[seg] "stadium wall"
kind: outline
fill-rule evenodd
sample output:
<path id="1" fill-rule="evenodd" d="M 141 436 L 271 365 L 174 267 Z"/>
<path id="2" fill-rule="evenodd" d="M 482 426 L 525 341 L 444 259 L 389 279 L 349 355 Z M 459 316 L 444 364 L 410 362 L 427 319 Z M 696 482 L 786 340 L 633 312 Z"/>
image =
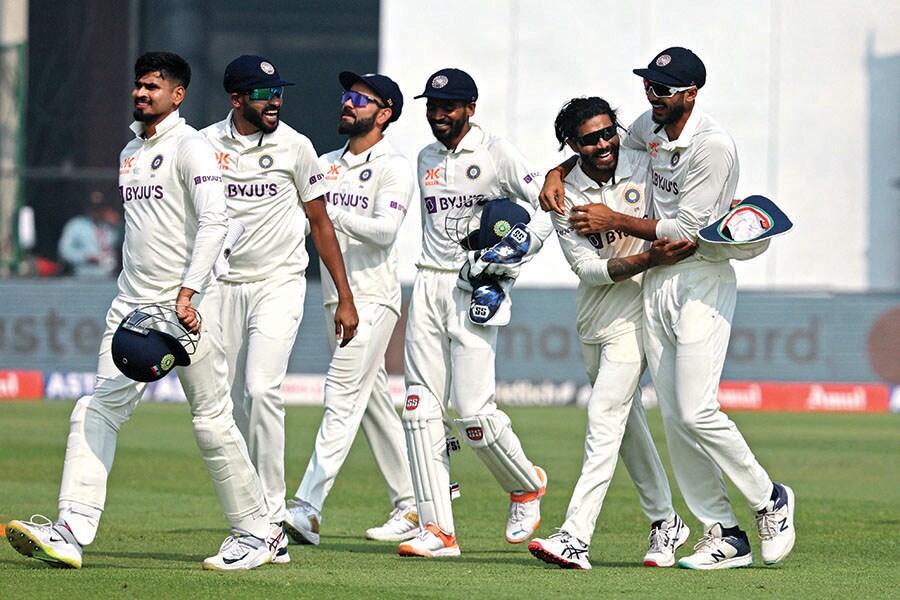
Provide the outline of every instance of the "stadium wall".
<path id="1" fill-rule="evenodd" d="M 900 385 L 900 294 L 740 292 L 720 396 L 723 405 L 742 409 L 884 411 L 891 405 L 892 386 Z M 0 319 L 0 397 L 41 398 L 76 398 L 92 390 L 98 343 L 103 331 L 105 312 L 116 291 L 114 281 L 84 282 L 72 279 L 60 281 L 0 281 L 0 295 L 4 309 Z M 497 355 L 498 401 L 503 404 L 584 404 L 589 393 L 573 323 L 574 291 L 570 289 L 522 289 L 514 291 L 513 322 L 501 332 Z M 290 360 L 286 394 L 295 403 L 317 403 L 321 397 L 322 378 L 330 359 L 320 285 L 313 281 L 308 286 L 303 324 Z M 386 357 L 395 396 L 402 397 L 403 313 Z M 166 378 L 150 389 L 149 396 L 163 401 L 183 398 L 176 378 Z M 646 403 L 653 405 L 652 388 L 647 384 Z"/>

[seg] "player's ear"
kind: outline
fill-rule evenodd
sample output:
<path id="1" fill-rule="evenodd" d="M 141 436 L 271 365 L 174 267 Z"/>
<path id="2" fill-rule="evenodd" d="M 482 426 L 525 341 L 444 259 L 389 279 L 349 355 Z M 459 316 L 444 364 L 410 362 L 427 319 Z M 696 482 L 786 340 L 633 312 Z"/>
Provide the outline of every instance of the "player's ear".
<path id="1" fill-rule="evenodd" d="M 577 144 L 571 139 L 566 139 L 565 144 L 572 150 L 576 153 L 578 153 L 579 152 Z"/>
<path id="2" fill-rule="evenodd" d="M 240 108 L 241 104 L 241 94 L 234 92 L 230 93 L 230 98 L 233 108 Z"/>
<path id="3" fill-rule="evenodd" d="M 176 107 L 180 106 L 184 99 L 185 95 L 185 87 L 181 85 L 178 85 L 174 87 L 172 94 L 173 101 Z"/>
<path id="4" fill-rule="evenodd" d="M 475 102 L 471 102 L 466 105 L 466 112 L 468 116 L 468 117 L 472 117 L 474 115 L 475 111 L 476 104 Z"/>
<path id="5" fill-rule="evenodd" d="M 379 110 L 376 119 L 376 124 L 382 126 L 386 124 L 391 118 L 393 114 L 393 108 L 388 107 Z"/>

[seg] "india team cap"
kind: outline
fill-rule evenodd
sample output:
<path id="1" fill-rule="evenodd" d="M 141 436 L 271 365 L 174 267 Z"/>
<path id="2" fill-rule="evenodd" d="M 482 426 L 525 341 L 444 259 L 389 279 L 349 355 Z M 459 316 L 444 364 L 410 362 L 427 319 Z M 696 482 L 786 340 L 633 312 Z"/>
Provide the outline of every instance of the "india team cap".
<path id="1" fill-rule="evenodd" d="M 472 232 L 462 244 L 464 248 L 472 250 L 490 248 L 496 244 L 517 224 L 527 224 L 531 218 L 527 210 L 522 206 L 506 197 L 502 197 L 484 202 L 482 210 L 478 229 Z"/>
<path id="2" fill-rule="evenodd" d="M 699 237 L 707 242 L 729 244 L 737 244 L 755 242 L 787 233 L 794 225 L 789 218 L 768 198 L 757 195 L 753 195 L 746 198 L 722 217 L 699 231 Z"/>
<path id="3" fill-rule="evenodd" d="M 645 69 L 633 69 L 634 73 L 651 81 L 657 82 L 674 87 L 684 87 L 695 86 L 700 89 L 706 82 L 706 70 L 704 64 L 698 56 L 688 49 L 680 47 L 671 47 L 657 54 Z"/>
<path id="4" fill-rule="evenodd" d="M 462 100 L 466 102 L 473 102 L 477 100 L 478 94 L 477 86 L 469 74 L 459 69 L 453 68 L 446 68 L 438 71 L 430 77 L 422 94 L 414 98 L 430 98 L 450 100 Z"/>
<path id="5" fill-rule="evenodd" d="M 247 91 L 260 88 L 269 88 L 293 85 L 295 84 L 282 79 L 272 63 L 263 57 L 254 55 L 243 55 L 233 60 L 226 68 L 223 80 L 223 86 L 228 93 Z"/>
<path id="6" fill-rule="evenodd" d="M 344 71 L 339 74 L 339 81 L 345 90 L 350 90 L 353 84 L 360 82 L 371 88 L 380 98 L 383 104 L 392 109 L 392 115 L 388 122 L 396 121 L 400 116 L 403 105 L 403 96 L 399 87 L 393 80 L 384 75 L 371 73 L 361 75 L 348 71 Z"/>

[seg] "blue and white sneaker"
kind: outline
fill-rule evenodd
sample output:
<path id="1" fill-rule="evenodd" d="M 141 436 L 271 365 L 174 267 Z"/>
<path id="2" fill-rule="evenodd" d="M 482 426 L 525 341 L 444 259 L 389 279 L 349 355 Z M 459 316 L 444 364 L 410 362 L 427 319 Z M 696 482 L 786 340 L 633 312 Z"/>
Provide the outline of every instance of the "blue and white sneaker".
<path id="1" fill-rule="evenodd" d="M 562 529 L 545 539 L 535 538 L 529 544 L 528 549 L 533 556 L 549 564 L 553 564 L 566 569 L 590 570 L 592 568 L 589 558 L 589 546 Z"/>
<path id="2" fill-rule="evenodd" d="M 705 534 L 694 547 L 694 554 L 683 558 L 678 561 L 679 567 L 697 570 L 705 570 L 735 568 L 748 566 L 753 563 L 751 548 L 746 533 L 738 529 L 734 534 L 724 534 L 721 524 L 717 523 L 707 530 Z"/>
<path id="3" fill-rule="evenodd" d="M 288 550 L 288 537 L 281 523 L 271 523 L 269 535 L 266 540 L 269 550 L 273 554 L 272 564 L 283 564 L 290 563 L 291 559 Z"/>
<path id="4" fill-rule="evenodd" d="M 756 521 L 761 542 L 761 551 L 764 563 L 768 565 L 780 563 L 789 554 L 795 543 L 794 515 L 795 503 L 794 493 L 790 487 L 775 483 L 771 500 L 763 509 L 757 512 Z"/>
<path id="5" fill-rule="evenodd" d="M 204 560 L 202 564 L 203 569 L 224 571 L 237 570 L 249 570 L 272 562 L 273 555 L 264 539 L 258 538 L 243 531 L 232 529 L 232 534 L 223 541 L 217 554 Z"/>
<path id="6" fill-rule="evenodd" d="M 669 567 L 675 565 L 675 551 L 685 544 L 690 534 L 690 529 L 676 513 L 671 519 L 657 521 L 652 524 L 649 536 L 649 548 L 643 559 L 643 566 L 662 567 Z"/>

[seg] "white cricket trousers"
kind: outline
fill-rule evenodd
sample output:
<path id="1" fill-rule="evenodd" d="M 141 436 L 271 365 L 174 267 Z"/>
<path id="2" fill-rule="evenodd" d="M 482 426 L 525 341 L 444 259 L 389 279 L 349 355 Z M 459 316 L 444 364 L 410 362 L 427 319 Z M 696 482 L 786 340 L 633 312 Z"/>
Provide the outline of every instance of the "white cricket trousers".
<path id="1" fill-rule="evenodd" d="M 389 498 L 393 508 L 403 503 L 413 504 L 414 499 L 405 438 L 400 418 L 389 392 L 384 358 L 398 315 L 386 305 L 372 303 L 358 303 L 359 324 L 356 336 L 343 348 L 338 347 L 334 335 L 329 335 L 333 356 L 326 377 L 324 396 L 324 414 L 316 437 L 315 448 L 294 498 L 310 504 L 321 513 L 323 505 L 346 458 L 361 425 L 377 465 L 385 479 Z M 336 303 L 325 307 L 326 327 L 333 333 Z"/>
<path id="2" fill-rule="evenodd" d="M 769 501 L 773 486 L 770 477 L 756 459 L 737 427 L 720 409 L 717 399 L 718 386 L 724 364 L 736 300 L 736 279 L 730 263 L 693 260 L 675 265 L 656 267 L 644 275 L 644 341 L 649 370 L 655 386 L 663 419 L 674 474 L 688 507 L 707 528 L 718 522 L 728 528 L 738 524 L 727 495 L 722 476 L 726 475 L 747 499 L 752 510 L 759 510 Z"/>
<path id="3" fill-rule="evenodd" d="M 227 367 L 221 339 L 219 286 L 214 282 L 193 297 L 192 304 L 202 316 L 201 339 L 188 367 L 177 367 L 176 371 L 190 406 L 195 436 L 226 518 L 233 527 L 264 539 L 268 533 L 268 518 L 260 482 L 249 458 L 246 445 L 232 418 L 232 403 L 227 385 Z M 84 545 L 93 541 L 105 503 L 108 476 L 113 464 L 118 433 L 123 424 L 130 418 L 147 385 L 129 379 L 116 368 L 110 354 L 113 335 L 126 314 L 143 305 L 125 301 L 117 297 L 106 315 L 106 329 L 101 341 L 95 389 L 92 396 L 84 396 L 73 409 L 59 500 L 60 515 L 72 526 L 76 539 Z"/>
<path id="4" fill-rule="evenodd" d="M 668 480 L 648 427 L 638 384 L 644 366 L 641 330 L 620 335 L 602 344 L 582 344 L 584 363 L 592 389 L 587 406 L 588 418 L 583 467 L 569 504 L 565 522 L 561 528 L 586 544 L 590 543 L 603 502 L 616 468 L 619 453 L 637 489 L 642 509 L 651 522 L 667 519 L 675 514 Z"/>
<path id="5" fill-rule="evenodd" d="M 285 517 L 285 480 L 284 473 L 285 417 L 284 401 L 280 389 L 286 373 L 288 362 L 302 318 L 306 284 L 304 276 L 274 276 L 251 283 L 222 283 L 224 345 L 227 350 L 229 382 L 234 406 L 234 418 L 247 444 L 251 459 L 261 480 L 271 522 L 280 523 Z"/>

